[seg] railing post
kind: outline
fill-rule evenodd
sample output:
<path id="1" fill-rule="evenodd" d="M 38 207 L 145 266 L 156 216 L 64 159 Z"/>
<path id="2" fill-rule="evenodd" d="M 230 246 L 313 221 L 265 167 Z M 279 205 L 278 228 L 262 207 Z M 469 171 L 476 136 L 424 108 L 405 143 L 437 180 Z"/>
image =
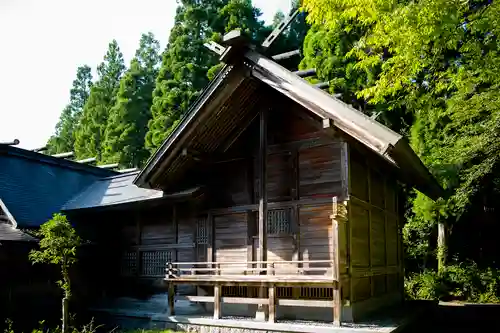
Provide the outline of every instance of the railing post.
<path id="1" fill-rule="evenodd" d="M 269 322 L 274 323 L 275 323 L 276 319 L 276 302 L 275 285 L 273 284 L 272 283 L 269 287 L 268 291 L 269 301 Z"/>
<path id="2" fill-rule="evenodd" d="M 221 267 L 220 263 L 217 263 L 216 266 L 216 275 L 221 275 Z"/>
<path id="3" fill-rule="evenodd" d="M 337 281 L 334 282 L 333 297 L 333 324 L 336 326 L 340 326 L 341 310 L 340 286 L 340 285 L 339 281 L 338 283 Z"/>
<path id="4" fill-rule="evenodd" d="M 220 319 L 221 317 L 221 288 L 220 284 L 216 284 L 214 287 L 214 319 Z"/>
<path id="5" fill-rule="evenodd" d="M 272 275 L 275 275 L 275 264 L 273 261 L 270 265 L 270 270 L 271 270 L 270 274 Z"/>
<path id="6" fill-rule="evenodd" d="M 340 266 L 340 257 L 339 250 L 340 252 L 339 229 L 339 219 L 337 197 L 332 197 L 332 219 L 333 235 L 334 251 L 331 266 L 332 264 L 332 278 L 334 287 L 333 292 L 333 324 L 336 326 L 340 326 L 341 318 L 341 299 Z"/>
<path id="7" fill-rule="evenodd" d="M 169 262 L 167 265 L 168 283 L 168 307 L 169 311 L 168 311 L 171 316 L 175 315 L 174 305 L 175 301 L 175 290 L 173 281 L 172 281 L 174 277 L 173 270 L 173 264 Z"/>

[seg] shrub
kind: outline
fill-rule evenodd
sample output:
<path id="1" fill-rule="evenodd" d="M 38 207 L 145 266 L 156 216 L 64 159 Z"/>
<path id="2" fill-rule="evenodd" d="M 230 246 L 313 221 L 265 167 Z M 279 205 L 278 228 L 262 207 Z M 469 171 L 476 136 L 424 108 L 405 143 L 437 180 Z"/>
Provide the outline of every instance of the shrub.
<path id="1" fill-rule="evenodd" d="M 413 274 L 409 277 L 405 279 L 405 291 L 407 298 L 412 299 L 435 300 L 441 298 L 443 294 L 443 287 L 437 272 L 428 270 L 421 273 Z"/>
<path id="2" fill-rule="evenodd" d="M 465 262 L 446 266 L 440 275 L 436 271 L 428 270 L 421 273 L 411 275 L 405 279 L 405 290 L 407 298 L 412 299 L 437 300 L 457 300 L 470 302 L 491 303 L 500 303 L 500 270 L 490 268 L 480 269 L 475 262 Z"/>

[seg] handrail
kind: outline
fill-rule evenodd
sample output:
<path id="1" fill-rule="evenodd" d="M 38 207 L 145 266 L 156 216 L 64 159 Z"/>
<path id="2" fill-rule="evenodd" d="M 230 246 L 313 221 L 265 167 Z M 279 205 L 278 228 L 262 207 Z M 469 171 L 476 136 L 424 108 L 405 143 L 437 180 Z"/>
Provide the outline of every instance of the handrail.
<path id="1" fill-rule="evenodd" d="M 174 265 L 235 265 L 239 264 L 243 265 L 254 264 L 284 264 L 313 263 L 329 263 L 333 264 L 334 260 L 292 260 L 290 261 L 250 261 L 228 262 L 174 262 L 168 263 Z"/>
<path id="2" fill-rule="evenodd" d="M 168 279 L 173 279 L 185 276 L 191 276 L 198 275 L 202 276 L 213 275 L 217 276 L 224 275 L 254 275 L 265 273 L 266 276 L 281 275 L 285 274 L 289 275 L 293 273 L 299 275 L 316 272 L 323 272 L 324 275 L 331 275 L 334 279 L 338 278 L 333 268 L 334 260 L 292 260 L 290 261 L 251 261 L 229 262 L 171 262 L 167 263 L 166 274 Z M 284 268 L 278 266 L 282 265 L 288 265 L 291 264 L 302 264 L 292 268 Z M 308 267 L 311 264 L 329 264 L 328 266 L 320 267 Z"/>

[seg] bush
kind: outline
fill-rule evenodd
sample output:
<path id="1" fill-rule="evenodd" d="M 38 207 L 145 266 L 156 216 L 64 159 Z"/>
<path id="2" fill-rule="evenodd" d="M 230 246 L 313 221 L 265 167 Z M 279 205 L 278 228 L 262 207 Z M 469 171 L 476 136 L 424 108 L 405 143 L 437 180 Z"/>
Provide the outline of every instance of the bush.
<path id="1" fill-rule="evenodd" d="M 71 333 L 96 333 L 101 326 L 96 326 L 92 319 L 88 324 L 84 325 L 80 328 L 75 327 L 71 327 L 70 330 Z M 62 329 L 58 326 L 54 328 L 49 328 L 45 327 L 45 321 L 39 322 L 39 327 L 31 330 L 31 333 L 61 333 Z M 18 333 L 16 329 L 14 329 L 13 322 L 7 318 L 6 322 L 6 328 L 4 329 L 4 333 Z"/>
<path id="2" fill-rule="evenodd" d="M 443 287 L 441 284 L 441 280 L 438 275 L 435 271 L 428 270 L 422 273 L 417 274 L 413 274 L 409 277 L 405 279 L 405 291 L 407 298 L 412 299 L 435 300 L 440 299 L 443 294 Z"/>
<path id="3" fill-rule="evenodd" d="M 500 303 L 500 270 L 490 269 L 492 268 L 481 269 L 473 262 L 465 262 L 446 266 L 442 273 L 438 274 L 436 271 L 428 270 L 418 274 L 413 274 L 405 279 L 405 290 L 407 298 L 412 299 L 437 300 L 455 300 L 471 302 L 488 303 Z"/>

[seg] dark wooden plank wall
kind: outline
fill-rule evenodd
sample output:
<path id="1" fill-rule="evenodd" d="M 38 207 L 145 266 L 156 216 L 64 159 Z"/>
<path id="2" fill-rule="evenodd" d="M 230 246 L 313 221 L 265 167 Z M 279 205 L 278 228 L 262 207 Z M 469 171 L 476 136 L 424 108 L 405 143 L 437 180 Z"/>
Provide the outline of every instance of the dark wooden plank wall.
<path id="1" fill-rule="evenodd" d="M 401 258 L 399 257 L 400 243 L 399 223 L 397 205 L 397 185 L 393 176 L 366 151 L 356 149 L 351 146 L 349 155 L 350 199 L 349 207 L 350 243 L 351 290 L 352 294 L 351 302 L 356 302 L 383 295 L 398 290 L 400 284 L 399 279 Z"/>
<path id="2" fill-rule="evenodd" d="M 243 213 L 236 213 L 232 214 L 214 216 L 215 230 L 215 258 L 217 262 L 245 262 L 247 258 L 247 214 Z M 229 265 L 221 265 L 222 274 L 229 269 L 243 269 L 246 267 L 237 267 Z"/>
<path id="3" fill-rule="evenodd" d="M 267 191 L 269 203 L 281 203 L 283 208 L 291 210 L 291 224 L 290 233 L 268 234 L 267 261 L 311 260 L 329 260 L 333 258 L 332 219 L 332 206 L 328 199 L 342 194 L 341 167 L 341 142 L 339 138 L 326 134 L 311 124 L 302 117 L 306 111 L 294 104 L 288 108 L 271 110 L 269 120 Z M 228 211 L 223 215 L 217 216 L 218 209 L 213 210 L 215 227 L 215 259 L 222 262 L 235 261 L 258 260 L 258 238 L 252 237 L 257 235 L 254 229 L 250 228 L 243 212 L 233 213 L 245 205 L 255 205 L 259 196 L 259 186 L 260 180 L 257 173 L 257 146 L 247 150 L 248 158 L 216 165 L 211 183 L 218 188 L 214 191 L 218 196 L 214 208 L 226 207 Z M 296 271 L 297 265 L 277 265 L 275 269 L 277 273 Z M 256 133 L 246 133 L 242 135 L 242 140 L 251 140 L 256 137 Z M 250 126 L 249 130 L 256 132 L 257 126 Z M 255 213 L 256 207 L 250 206 Z M 248 230 L 253 230 L 251 236 Z M 269 207 L 270 212 L 275 208 Z"/>

